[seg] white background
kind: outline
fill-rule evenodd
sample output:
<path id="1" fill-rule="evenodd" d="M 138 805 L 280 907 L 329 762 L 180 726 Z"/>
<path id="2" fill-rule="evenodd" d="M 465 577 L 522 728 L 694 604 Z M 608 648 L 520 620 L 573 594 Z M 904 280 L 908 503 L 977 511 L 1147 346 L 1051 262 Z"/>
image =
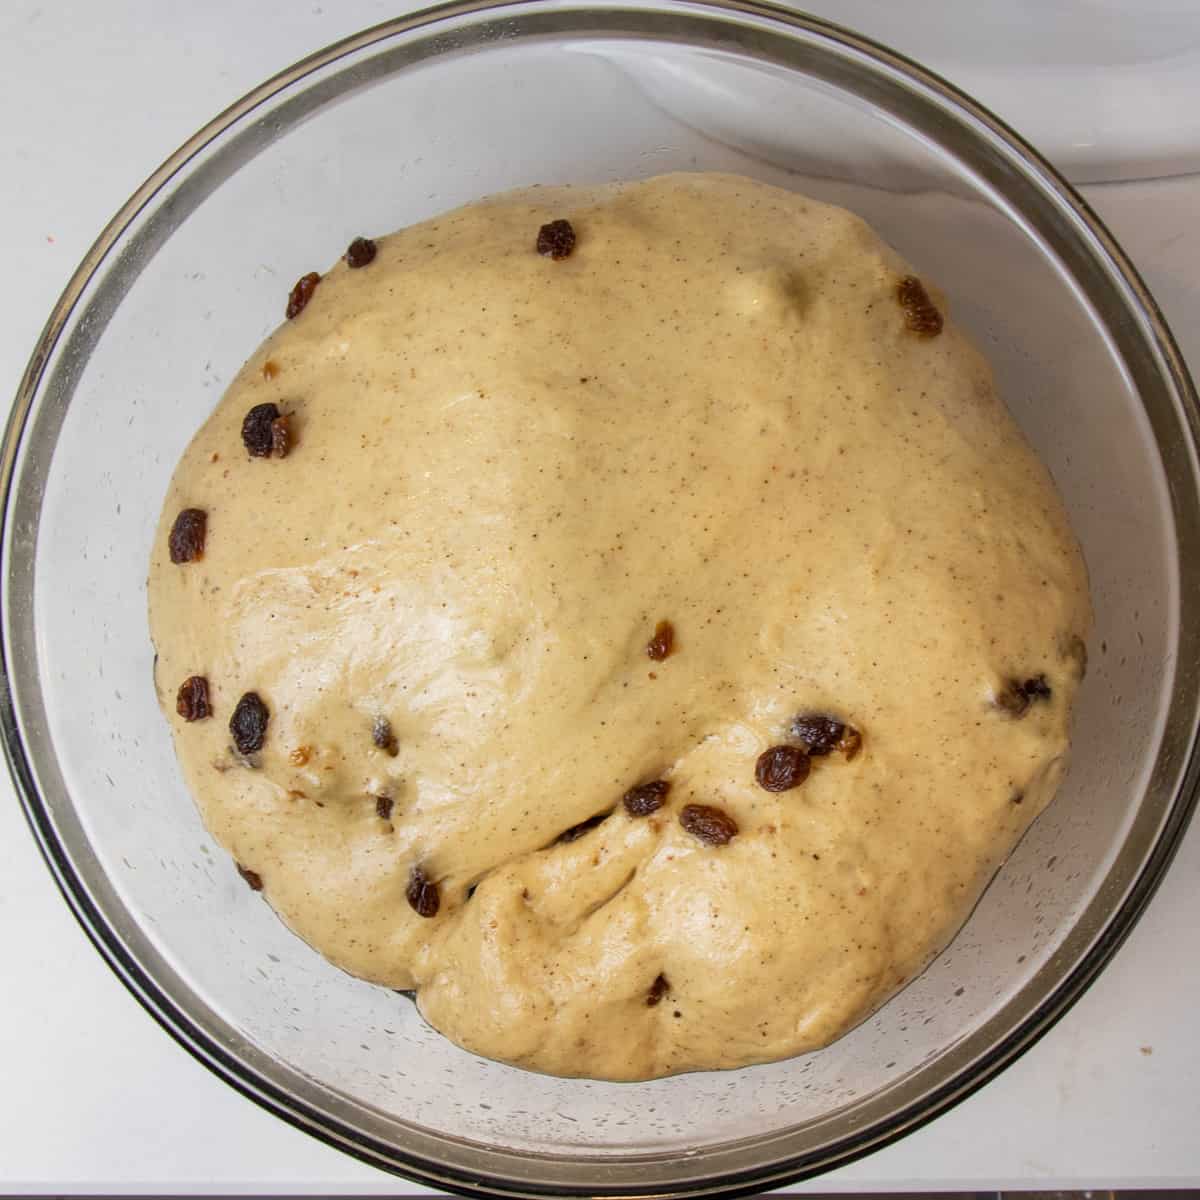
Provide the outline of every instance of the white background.
<path id="1" fill-rule="evenodd" d="M 239 1096 L 192 1060 L 136 1004 L 94 952 L 55 892 L 5 777 L 0 783 L 0 1154 L 0 1192 L 273 1192 L 384 1194 L 405 1186 L 300 1134 Z M 211 0 L 203 4 L 118 0 L 47 3 L 0 0 L 0 395 L 10 397 L 48 311 L 87 246 L 136 185 L 187 136 L 246 90 L 313 49 L 398 12 L 378 0 L 328 0 L 329 9 L 274 0 Z M 809 1185 L 823 1190 L 1200 1185 L 1200 827 L 1193 829 L 1151 908 L 1099 982 L 1041 1043 L 974 1097 L 902 1142 Z M 1160 300 L 1195 370 L 1200 361 L 1200 176 L 1086 188 L 1086 195 L 1122 240 Z M 1023 131 L 1075 172 L 1086 172 L 1073 131 L 1055 120 L 1054 104 L 1035 114 L 1019 103 L 1022 85 L 993 62 L 985 77 L 941 48 L 931 64 L 1005 111 Z M 823 4 L 822 10 L 868 27 L 873 4 Z M 1062 112 L 1080 107 L 1065 71 Z M 1153 122 L 1147 123 L 1146 161 L 1154 161 Z M 1200 151 L 1200 114 L 1194 109 L 1194 149 Z M 1121 113 L 1122 137 L 1128 138 L 1131 115 Z M 916 31 L 904 49 L 921 54 Z M 1044 70 L 1037 86 L 1054 89 Z"/>

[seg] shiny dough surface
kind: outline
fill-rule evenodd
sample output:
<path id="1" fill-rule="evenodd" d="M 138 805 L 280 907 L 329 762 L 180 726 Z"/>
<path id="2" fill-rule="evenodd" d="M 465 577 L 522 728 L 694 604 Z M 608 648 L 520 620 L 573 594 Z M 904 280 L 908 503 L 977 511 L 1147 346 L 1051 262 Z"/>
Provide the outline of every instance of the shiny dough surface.
<path id="1" fill-rule="evenodd" d="M 191 443 L 171 482 L 148 573 L 157 683 L 186 779 L 208 826 L 296 933 L 345 971 L 415 995 L 431 1024 L 469 1050 L 543 1072 L 624 1080 L 778 1059 L 827 1044 L 868 1015 L 945 945 L 1061 777 L 1090 614 L 1084 565 L 1054 487 L 997 396 L 984 360 L 948 318 L 937 337 L 912 332 L 896 294 L 910 268 L 853 214 L 732 175 L 681 174 L 599 189 L 541 188 L 492 198 L 383 238 L 367 267 L 332 266 L 305 307 L 256 351 Z M 775 793 L 756 782 L 756 760 L 771 746 L 796 745 L 795 716 L 830 714 L 862 733 L 859 753 L 816 756 L 802 785 Z M 272 401 L 288 416 L 293 444 L 286 458 L 249 456 L 240 433 L 248 409 Z M 262 749 L 248 758 L 232 749 L 229 720 L 241 694 L 255 691 L 270 714 Z M 204 556 L 176 565 L 166 550 L 174 516 L 188 506 L 208 514 Z M 720 808 L 738 834 L 717 846 L 687 831 L 679 814 L 692 803 Z M 193 674 L 208 680 L 212 716 L 187 723 L 176 713 L 176 688 Z M 578 241 L 561 262 L 534 250 L 539 226 L 565 217 Z M 630 787 L 658 779 L 671 786 L 658 812 L 632 817 L 620 801 Z M 416 868 L 437 888 L 437 916 L 421 917 L 407 898 Z M 1045 681 L 1020 714 L 1000 702 L 1017 681 Z M 662 620 L 675 629 L 671 655 L 656 662 L 645 648 Z M 609 813 L 572 841 L 563 831 Z M 381 716 L 395 744 L 375 745 Z"/>

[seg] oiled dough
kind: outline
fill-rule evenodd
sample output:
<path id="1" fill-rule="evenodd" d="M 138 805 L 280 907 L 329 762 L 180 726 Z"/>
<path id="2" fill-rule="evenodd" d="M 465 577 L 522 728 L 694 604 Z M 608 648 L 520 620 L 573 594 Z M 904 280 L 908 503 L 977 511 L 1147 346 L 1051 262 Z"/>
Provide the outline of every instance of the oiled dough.
<path id="1" fill-rule="evenodd" d="M 383 239 L 369 267 L 332 267 L 307 307 L 254 354 L 186 452 L 169 490 L 150 568 L 150 602 L 158 684 L 187 780 L 214 835 L 265 882 L 265 896 L 299 935 L 348 972 L 416 993 L 427 1019 L 470 1050 L 547 1072 L 627 1079 L 777 1059 L 836 1039 L 921 968 L 964 918 L 990 874 L 1052 795 L 1062 771 L 1089 610 L 1084 566 L 1052 484 L 995 395 L 986 364 L 952 324 L 930 339 L 908 331 L 895 289 L 909 268 L 853 215 L 743 178 L 674 175 L 606 190 L 539 189 L 489 200 Z M 803 712 L 833 713 L 863 732 L 861 754 L 820 758 L 802 787 L 771 794 L 755 784 L 755 759 Z M 296 444 L 287 458 L 250 459 L 239 435 L 248 408 L 271 399 L 289 414 Z M 265 746 L 251 765 L 231 754 L 228 720 L 240 694 L 255 690 L 271 710 Z M 166 554 L 170 522 L 187 505 L 209 513 L 204 559 L 175 566 Z M 722 807 L 741 829 L 729 845 L 710 847 L 683 831 L 677 814 L 689 802 Z M 214 716 L 188 725 L 174 713 L 175 688 L 193 673 L 209 679 Z M 618 803 L 630 786 L 660 777 L 672 783 L 667 803 L 654 817 L 630 818 Z M 1053 693 L 1016 718 L 993 703 L 1007 682 L 1044 675 Z M 579 242 L 563 262 L 533 251 L 540 224 L 569 217 Z M 419 917 L 404 896 L 416 864 L 440 887 L 439 915 Z M 660 619 L 677 631 L 673 655 L 654 663 L 644 647 Z M 618 806 L 611 817 L 575 841 L 555 843 L 565 828 Z M 374 746 L 372 722 L 390 720 L 398 754 Z M 659 1004 L 646 1003 L 659 974 L 669 987 Z"/>

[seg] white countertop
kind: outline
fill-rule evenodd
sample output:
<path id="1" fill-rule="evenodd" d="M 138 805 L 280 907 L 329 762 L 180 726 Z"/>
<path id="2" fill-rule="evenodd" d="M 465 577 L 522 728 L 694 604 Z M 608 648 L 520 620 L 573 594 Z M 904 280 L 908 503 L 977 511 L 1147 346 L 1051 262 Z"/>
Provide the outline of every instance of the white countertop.
<path id="1" fill-rule="evenodd" d="M 0 1192 L 389 1194 L 406 1186 L 299 1133 L 240 1096 L 189 1057 L 139 1007 L 92 949 L 50 881 L 6 777 L 0 780 L 0 941 L 6 961 L 0 995 Z M 375 0 L 326 0 L 331 9 L 279 0 L 221 0 L 175 7 L 147 0 L 68 1 L 4 0 L 0 14 L 0 257 L 0 391 L 11 397 L 44 318 L 94 236 L 140 181 L 189 134 L 250 87 L 311 50 L 404 9 Z M 1200 827 L 1193 827 L 1159 894 L 1101 979 L 1036 1047 L 976 1095 L 907 1139 L 808 1185 L 823 1190 L 953 1189 L 1200 1186 L 1200 1030 L 1195 1011 L 1200 989 Z M 1084 192 L 1122 241 L 1159 299 L 1195 371 L 1200 363 L 1200 175 L 1155 182 L 1089 186 Z"/>

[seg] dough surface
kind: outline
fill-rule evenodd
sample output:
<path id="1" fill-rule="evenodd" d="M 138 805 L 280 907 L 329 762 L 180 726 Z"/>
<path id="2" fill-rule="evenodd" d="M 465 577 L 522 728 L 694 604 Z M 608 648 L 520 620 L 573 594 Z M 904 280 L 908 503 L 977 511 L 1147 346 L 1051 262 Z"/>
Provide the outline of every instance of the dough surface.
<path id="1" fill-rule="evenodd" d="M 864 1018 L 942 948 L 1061 777 L 1090 614 L 1084 565 L 1054 487 L 995 394 L 987 365 L 949 320 L 937 337 L 914 334 L 896 297 L 909 267 L 852 214 L 743 178 L 695 173 L 602 189 L 540 188 L 483 201 L 380 240 L 373 263 L 328 270 L 305 307 L 253 355 L 189 447 L 170 484 L 149 573 L 157 684 L 186 779 L 209 827 L 293 930 L 346 972 L 415 993 L 425 1018 L 470 1051 L 549 1073 L 629 1080 L 778 1059 L 826 1044 Z M 829 713 L 862 733 L 860 753 L 816 756 L 802 785 L 774 793 L 756 783 L 756 759 L 771 746 L 798 745 L 794 717 Z M 247 410 L 270 400 L 288 415 L 293 443 L 287 457 L 249 457 L 240 435 Z M 254 691 L 270 711 L 263 748 L 247 759 L 232 752 L 229 720 L 242 693 Z M 172 521 L 189 506 L 208 513 L 204 557 L 178 565 L 167 554 Z M 727 845 L 707 844 L 680 825 L 688 804 L 719 807 L 739 828 Z M 207 678 L 212 716 L 188 723 L 176 714 L 176 689 L 193 674 Z M 534 252 L 540 225 L 567 217 L 579 241 L 561 262 Z M 620 801 L 629 788 L 657 779 L 671 786 L 658 812 L 631 817 Z M 421 917 L 406 897 L 416 867 L 437 887 L 438 915 Z M 673 652 L 656 662 L 645 648 L 660 620 L 674 626 Z M 1050 692 L 1005 708 L 1013 683 L 1041 678 Z M 602 813 L 612 814 L 571 841 L 563 832 Z M 388 721 L 395 744 L 376 746 L 377 718 Z"/>

